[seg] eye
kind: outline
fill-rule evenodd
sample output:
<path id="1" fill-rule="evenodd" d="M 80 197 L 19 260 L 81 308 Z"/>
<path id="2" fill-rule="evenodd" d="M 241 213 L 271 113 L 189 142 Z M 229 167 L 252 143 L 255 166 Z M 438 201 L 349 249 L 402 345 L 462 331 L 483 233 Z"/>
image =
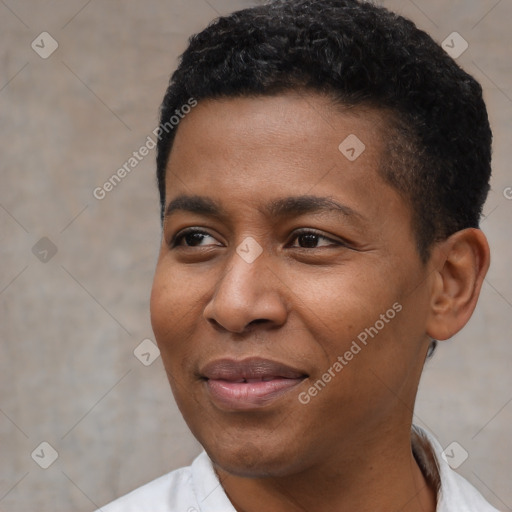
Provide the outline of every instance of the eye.
<path id="1" fill-rule="evenodd" d="M 180 232 L 175 235 L 171 241 L 170 244 L 171 247 L 175 247 L 179 246 L 184 247 L 195 247 L 202 246 L 221 245 L 218 243 L 208 243 L 208 239 L 215 241 L 217 240 L 214 237 L 208 233 L 199 229 L 188 229 Z"/>
<path id="2" fill-rule="evenodd" d="M 219 246 L 223 244 L 218 242 L 214 236 L 203 230 L 196 228 L 190 228 L 177 233 L 170 242 L 171 248 L 178 247 L 198 247 Z M 337 241 L 330 238 L 315 231 L 309 230 L 305 230 L 295 233 L 288 247 L 303 249 L 315 249 L 324 247 L 341 246 L 345 245 L 341 241 Z"/>
<path id="3" fill-rule="evenodd" d="M 304 230 L 296 233 L 292 239 L 292 242 L 296 240 L 297 244 L 289 244 L 294 248 L 309 249 L 313 249 L 322 247 L 337 246 L 342 246 L 343 243 L 331 239 L 317 232 L 309 230 Z"/>

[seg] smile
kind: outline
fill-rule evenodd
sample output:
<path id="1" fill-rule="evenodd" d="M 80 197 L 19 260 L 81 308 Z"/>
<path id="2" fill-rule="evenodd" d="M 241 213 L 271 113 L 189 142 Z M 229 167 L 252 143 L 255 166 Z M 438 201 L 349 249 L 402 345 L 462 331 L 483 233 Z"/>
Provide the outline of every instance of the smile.
<path id="1" fill-rule="evenodd" d="M 239 361 L 225 359 L 214 361 L 206 365 L 201 372 L 209 396 L 217 407 L 227 410 L 246 410 L 258 408 L 269 405 L 285 394 L 291 391 L 303 381 L 307 376 L 304 372 L 274 361 L 257 358 L 252 358 Z"/>

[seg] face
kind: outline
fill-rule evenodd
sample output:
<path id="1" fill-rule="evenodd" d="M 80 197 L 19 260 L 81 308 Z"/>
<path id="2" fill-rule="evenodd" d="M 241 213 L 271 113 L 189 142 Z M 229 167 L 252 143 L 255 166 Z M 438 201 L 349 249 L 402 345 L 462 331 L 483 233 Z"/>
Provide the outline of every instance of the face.
<path id="1" fill-rule="evenodd" d="M 429 267 L 421 263 L 411 227 L 411 211 L 406 201 L 377 174 L 383 158 L 385 115 L 373 110 L 341 110 L 319 94 L 295 95 L 290 93 L 272 97 L 202 100 L 180 124 L 169 159 L 166 180 L 166 216 L 151 300 L 152 325 L 175 398 L 188 426 L 218 466 L 239 476 L 285 475 L 305 470 L 338 456 L 353 457 L 385 435 L 408 435 L 415 395 L 428 344 L 425 328 L 429 302 Z"/>

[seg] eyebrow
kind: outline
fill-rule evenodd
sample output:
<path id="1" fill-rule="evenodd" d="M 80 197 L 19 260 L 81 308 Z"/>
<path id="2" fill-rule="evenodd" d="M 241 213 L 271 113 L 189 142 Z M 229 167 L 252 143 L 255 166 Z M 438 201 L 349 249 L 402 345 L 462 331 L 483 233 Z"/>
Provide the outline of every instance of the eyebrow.
<path id="1" fill-rule="evenodd" d="M 270 202 L 259 211 L 271 217 L 289 217 L 307 214 L 336 212 L 346 218 L 354 218 L 355 220 L 362 221 L 366 220 L 363 215 L 346 205 L 341 204 L 329 197 L 322 197 L 310 195 L 305 195 L 301 196 L 292 196 L 278 199 Z M 221 218 L 227 217 L 227 213 L 218 202 L 209 197 L 194 195 L 180 195 L 171 201 L 167 207 L 165 213 L 165 219 L 178 211 L 184 211 L 197 214 Z"/>

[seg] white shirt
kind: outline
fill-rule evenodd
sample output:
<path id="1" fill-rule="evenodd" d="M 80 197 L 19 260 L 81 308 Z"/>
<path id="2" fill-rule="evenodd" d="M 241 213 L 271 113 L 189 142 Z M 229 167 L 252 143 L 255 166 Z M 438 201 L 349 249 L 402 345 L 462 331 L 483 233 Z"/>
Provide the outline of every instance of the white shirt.
<path id="1" fill-rule="evenodd" d="M 178 469 L 158 478 L 100 509 L 95 512 L 236 512 L 224 491 L 213 468 L 212 462 L 204 450 L 189 466 Z M 440 488 L 437 500 L 436 512 L 497 512 L 468 481 L 455 472 L 441 456 L 442 448 L 431 434 L 415 426 L 414 429 L 426 438 L 432 449 L 432 454 L 420 454 L 425 464 L 432 455 L 437 463 L 437 468 L 432 467 L 428 468 L 439 474 Z"/>

